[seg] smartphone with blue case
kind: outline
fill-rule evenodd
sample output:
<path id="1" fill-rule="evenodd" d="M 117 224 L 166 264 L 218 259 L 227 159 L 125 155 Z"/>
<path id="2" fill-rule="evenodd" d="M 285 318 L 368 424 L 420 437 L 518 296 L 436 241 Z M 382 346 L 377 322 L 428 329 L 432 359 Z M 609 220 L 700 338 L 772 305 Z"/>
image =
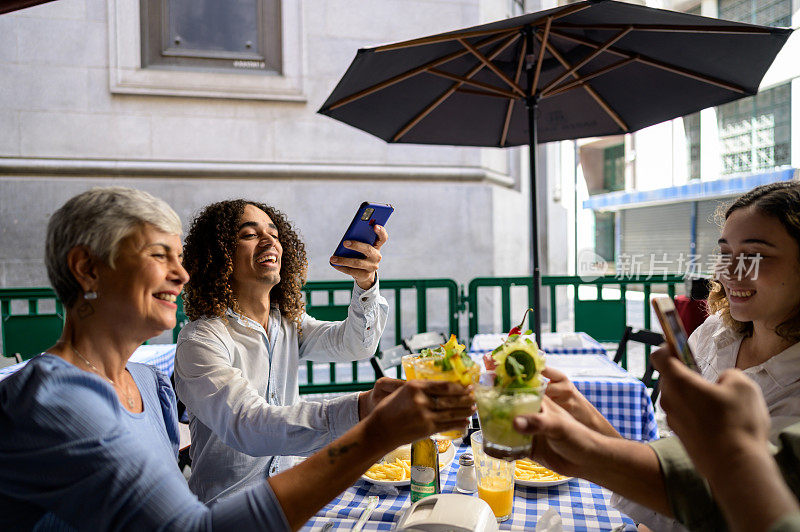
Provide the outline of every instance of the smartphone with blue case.
<path id="1" fill-rule="evenodd" d="M 365 256 L 361 253 L 344 247 L 343 242 L 347 240 L 353 240 L 373 245 L 377 239 L 373 226 L 378 225 L 384 226 L 394 209 L 391 205 L 374 203 L 364 202 L 359 207 L 350 225 L 341 240 L 334 253 L 335 256 L 349 258 L 364 258 Z"/>

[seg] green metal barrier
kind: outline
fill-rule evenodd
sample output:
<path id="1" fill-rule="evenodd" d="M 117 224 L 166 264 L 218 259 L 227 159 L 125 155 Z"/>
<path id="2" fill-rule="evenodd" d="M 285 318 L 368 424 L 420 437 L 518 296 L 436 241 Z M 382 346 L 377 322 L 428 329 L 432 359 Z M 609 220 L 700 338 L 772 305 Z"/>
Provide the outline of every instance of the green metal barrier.
<path id="1" fill-rule="evenodd" d="M 184 310 L 182 292 L 178 297 L 176 301 L 178 307 L 176 311 L 176 325 L 173 329 L 172 334 L 172 339 L 173 343 L 177 343 L 178 336 L 182 328 L 190 321 L 186 315 Z"/>
<path id="2" fill-rule="evenodd" d="M 10 357 L 18 354 L 25 360 L 31 358 L 54 344 L 60 337 L 64 321 L 64 312 L 62 304 L 57 298 L 53 290 L 49 288 L 13 288 L 0 290 L 0 317 L 2 327 L 3 355 Z M 12 301 L 27 301 L 27 313 L 17 314 L 12 314 Z M 39 311 L 41 300 L 49 300 L 54 302 L 55 312 L 49 313 L 43 313 Z"/>
<path id="3" fill-rule="evenodd" d="M 394 301 L 390 314 L 394 316 L 394 337 L 398 343 L 403 336 L 402 308 L 405 295 L 412 291 L 416 300 L 416 332 L 428 331 L 428 310 L 427 303 L 429 290 L 447 290 L 448 320 L 449 331 L 459 331 L 459 313 L 463 308 L 455 281 L 448 279 L 383 280 L 379 281 L 382 295 Z M 342 320 L 347 316 L 348 304 L 337 304 L 334 297 L 337 292 L 345 293 L 348 303 L 353 287 L 353 281 L 310 281 L 303 288 L 307 303 L 306 312 L 317 319 L 326 320 Z M 369 379 L 360 381 L 358 373 L 358 362 L 349 362 L 351 377 L 350 382 L 337 382 L 336 373 L 337 363 L 327 363 L 328 367 L 329 383 L 314 383 L 314 366 L 321 363 L 306 362 L 307 384 L 300 384 L 300 394 L 359 391 L 370 389 L 374 383 L 374 375 Z M 313 293 L 323 293 L 327 295 L 325 304 L 314 303 Z M 400 370 L 398 366 L 396 375 L 400 377 Z"/>
<path id="4" fill-rule="evenodd" d="M 613 276 L 606 276 L 587 282 L 576 276 L 542 276 L 542 286 L 549 290 L 550 314 L 550 331 L 556 331 L 558 322 L 557 309 L 557 286 L 574 286 L 574 330 L 585 332 L 599 341 L 617 342 L 622 336 L 626 323 L 626 289 L 641 286 L 644 293 L 644 329 L 651 329 L 650 298 L 653 285 L 666 285 L 669 297 L 675 297 L 675 285 L 684 283 L 684 278 L 678 274 L 664 276 L 627 276 L 620 278 Z M 472 338 L 478 331 L 479 306 L 478 297 L 480 289 L 490 287 L 499 288 L 501 296 L 500 308 L 501 312 L 502 328 L 505 332 L 512 327 L 511 316 L 511 288 L 517 286 L 527 288 L 527 305 L 532 306 L 534 301 L 532 277 L 528 276 L 513 277 L 475 278 L 468 285 L 469 327 L 469 337 Z M 587 300 L 579 299 L 579 286 L 596 286 L 597 298 Z M 602 286 L 616 286 L 620 288 L 620 299 L 602 299 Z M 625 359 L 623 366 L 628 363 Z"/>
<path id="5" fill-rule="evenodd" d="M 666 285 L 668 294 L 674 298 L 676 284 L 684 282 L 678 274 L 648 279 L 643 276 L 621 279 L 610 275 L 586 283 L 577 276 L 543 276 L 542 283 L 549 291 L 551 331 L 557 329 L 557 286 L 574 286 L 575 321 L 574 330 L 582 331 L 601 341 L 617 341 L 622 335 L 626 323 L 625 304 L 626 289 L 642 287 L 644 294 L 644 328 L 651 328 L 649 301 L 653 285 Z M 533 303 L 532 277 L 522 277 L 476 278 L 469 283 L 467 293 L 450 279 L 381 280 L 381 291 L 393 304 L 390 314 L 394 317 L 394 337 L 398 343 L 403 336 L 404 327 L 402 311 L 404 301 L 413 294 L 415 305 L 416 332 L 428 331 L 428 302 L 430 290 L 446 290 L 448 332 L 459 332 L 459 313 L 469 308 L 469 339 L 477 333 L 479 312 L 478 295 L 481 289 L 492 287 L 500 288 L 502 325 L 503 331 L 512 328 L 511 289 L 516 286 L 526 287 L 528 307 Z M 64 311 L 51 288 L 0 289 L 0 313 L 4 354 L 11 355 L 18 352 L 25 357 L 29 357 L 52 345 L 59 337 L 63 324 Z M 303 287 L 307 303 L 307 312 L 318 319 L 337 320 L 346 318 L 348 305 L 336 302 L 335 293 L 344 292 L 348 303 L 353 285 L 352 281 L 311 281 Z M 314 382 L 314 363 L 307 362 L 308 382 L 300 386 L 300 393 L 327 393 L 370 389 L 374 381 L 374 375 L 364 380 L 358 376 L 358 362 L 349 363 L 350 381 L 343 382 L 336 378 L 336 364 L 328 364 L 329 382 Z M 598 298 L 589 300 L 579 300 L 579 286 L 596 286 Z M 620 299 L 603 300 L 601 287 L 608 285 L 620 287 Z M 12 300 L 27 300 L 28 314 L 11 314 Z M 55 313 L 39 313 L 39 301 L 48 299 L 55 300 Z M 173 332 L 173 342 L 187 319 L 179 301 L 178 323 Z M 324 293 L 322 304 L 312 294 Z"/>

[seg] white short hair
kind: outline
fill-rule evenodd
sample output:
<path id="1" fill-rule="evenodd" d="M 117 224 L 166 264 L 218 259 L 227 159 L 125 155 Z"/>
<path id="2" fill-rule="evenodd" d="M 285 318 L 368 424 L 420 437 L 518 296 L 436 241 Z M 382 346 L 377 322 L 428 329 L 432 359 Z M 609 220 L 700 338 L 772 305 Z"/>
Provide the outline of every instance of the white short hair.
<path id="1" fill-rule="evenodd" d="M 77 246 L 86 246 L 90 252 L 104 261 L 113 269 L 120 242 L 138 228 L 147 223 L 166 233 L 181 235 L 182 231 L 180 218 L 168 204 L 146 192 L 124 187 L 99 187 L 87 191 L 71 198 L 51 216 L 47 229 L 45 260 L 49 280 L 63 304 L 70 308 L 84 291 L 72 274 L 67 263 L 67 256 L 70 250 Z"/>

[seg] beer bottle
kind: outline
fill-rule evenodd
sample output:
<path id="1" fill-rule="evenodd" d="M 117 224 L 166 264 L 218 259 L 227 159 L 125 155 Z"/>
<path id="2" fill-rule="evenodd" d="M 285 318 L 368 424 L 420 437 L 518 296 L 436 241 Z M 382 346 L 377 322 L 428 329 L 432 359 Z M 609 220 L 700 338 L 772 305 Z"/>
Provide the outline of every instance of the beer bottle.
<path id="1" fill-rule="evenodd" d="M 412 503 L 428 496 L 440 493 L 440 485 L 438 451 L 435 439 L 428 437 L 419 440 L 412 443 L 411 448 L 410 495 Z"/>

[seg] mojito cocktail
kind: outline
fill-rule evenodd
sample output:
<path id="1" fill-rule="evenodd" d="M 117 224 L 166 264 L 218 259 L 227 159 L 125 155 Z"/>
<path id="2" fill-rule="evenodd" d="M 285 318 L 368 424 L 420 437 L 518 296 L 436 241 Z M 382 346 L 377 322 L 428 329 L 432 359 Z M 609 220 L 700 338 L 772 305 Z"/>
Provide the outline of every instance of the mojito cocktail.
<path id="1" fill-rule="evenodd" d="M 535 342 L 513 335 L 492 353 L 495 364 L 495 373 L 484 373 L 475 389 L 475 394 L 480 425 L 482 430 L 484 451 L 490 456 L 511 460 L 529 455 L 532 442 L 532 435 L 519 433 L 513 427 L 513 421 L 516 416 L 540 412 L 545 387 L 542 382 L 541 371 L 544 366 L 544 360 Z"/>

